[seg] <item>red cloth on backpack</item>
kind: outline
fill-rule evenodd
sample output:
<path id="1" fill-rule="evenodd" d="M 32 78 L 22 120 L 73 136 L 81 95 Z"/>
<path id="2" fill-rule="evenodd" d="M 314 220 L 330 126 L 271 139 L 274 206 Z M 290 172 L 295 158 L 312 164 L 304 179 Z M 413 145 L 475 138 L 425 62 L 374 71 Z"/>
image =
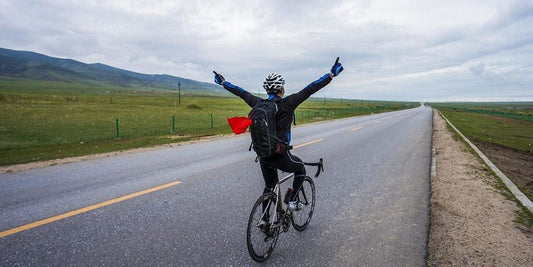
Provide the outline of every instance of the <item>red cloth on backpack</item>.
<path id="1" fill-rule="evenodd" d="M 227 118 L 227 120 L 232 130 L 235 134 L 240 134 L 246 132 L 247 128 L 252 125 L 252 120 L 247 117 L 233 117 L 231 118 Z"/>

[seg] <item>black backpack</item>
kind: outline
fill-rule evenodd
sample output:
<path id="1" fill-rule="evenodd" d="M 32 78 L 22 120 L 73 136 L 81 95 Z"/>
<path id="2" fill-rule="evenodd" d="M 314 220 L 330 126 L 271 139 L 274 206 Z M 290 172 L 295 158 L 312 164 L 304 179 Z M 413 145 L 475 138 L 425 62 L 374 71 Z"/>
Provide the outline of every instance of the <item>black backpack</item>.
<path id="1" fill-rule="evenodd" d="M 277 137 L 276 122 L 276 114 L 278 110 L 277 104 L 273 101 L 269 100 L 260 100 L 251 110 L 248 117 L 252 121 L 252 125 L 250 126 L 250 130 L 252 142 L 250 149 L 253 147 L 254 151 L 257 153 L 258 157 L 268 157 L 274 154 L 280 154 L 285 151 L 285 147 L 282 141 Z"/>

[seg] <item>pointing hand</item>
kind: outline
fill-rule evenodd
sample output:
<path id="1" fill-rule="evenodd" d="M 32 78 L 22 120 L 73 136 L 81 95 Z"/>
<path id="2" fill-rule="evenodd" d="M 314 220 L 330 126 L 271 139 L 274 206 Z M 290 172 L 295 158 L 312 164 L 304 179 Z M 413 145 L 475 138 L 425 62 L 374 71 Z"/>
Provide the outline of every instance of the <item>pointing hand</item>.
<path id="1" fill-rule="evenodd" d="M 214 82 L 220 85 L 222 85 L 225 80 L 223 76 L 220 74 L 214 71 L 213 70 L 214 75 L 215 73 Z"/>
<path id="2" fill-rule="evenodd" d="M 333 66 L 332 67 L 330 72 L 332 77 L 335 77 L 342 72 L 344 68 L 343 67 L 341 63 L 339 63 L 339 58 L 338 56 Z"/>

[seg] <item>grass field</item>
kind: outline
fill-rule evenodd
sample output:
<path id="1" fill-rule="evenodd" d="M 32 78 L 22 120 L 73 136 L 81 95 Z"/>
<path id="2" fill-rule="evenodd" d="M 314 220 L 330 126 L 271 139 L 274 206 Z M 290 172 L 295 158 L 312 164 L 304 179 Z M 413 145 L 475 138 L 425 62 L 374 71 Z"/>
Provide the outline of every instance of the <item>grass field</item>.
<path id="1" fill-rule="evenodd" d="M 533 121 L 522 119 L 516 119 L 505 116 L 499 116 L 488 114 L 466 111 L 466 109 L 457 109 L 453 107 L 445 107 L 441 106 L 437 108 L 464 134 L 468 137 L 477 140 L 493 143 L 523 151 L 533 153 Z M 533 108 L 533 105 L 529 107 Z"/>
<path id="2" fill-rule="evenodd" d="M 472 103 L 450 103 L 432 104 L 433 107 L 442 108 L 459 112 L 465 112 L 497 116 L 501 117 L 505 117 L 522 120 L 533 121 L 533 102 L 508 102 L 476 103 L 470 102 Z"/>
<path id="3" fill-rule="evenodd" d="M 30 81 L 2 78 L 0 85 L 0 165 L 7 165 L 128 149 L 184 141 L 204 136 L 231 133 L 225 118 L 236 116 L 246 116 L 250 109 L 243 101 L 229 93 L 214 95 L 193 95 L 185 90 L 179 104 L 176 92 L 165 90 L 148 91 L 125 88 L 104 88 L 54 82 Z M 417 106 L 417 103 L 383 102 L 354 100 L 308 99 L 296 112 L 297 123 L 302 123 L 402 109 Z M 117 118 L 119 137 L 117 138 Z"/>

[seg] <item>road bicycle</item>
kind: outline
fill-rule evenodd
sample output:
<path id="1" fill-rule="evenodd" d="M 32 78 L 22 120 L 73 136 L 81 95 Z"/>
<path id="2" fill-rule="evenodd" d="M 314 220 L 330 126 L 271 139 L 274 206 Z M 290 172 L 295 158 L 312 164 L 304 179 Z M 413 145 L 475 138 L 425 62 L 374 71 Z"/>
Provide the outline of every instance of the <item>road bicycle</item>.
<path id="1" fill-rule="evenodd" d="M 295 200 L 303 204 L 302 208 L 293 212 L 288 209 L 288 191 L 284 199 L 282 199 L 281 190 L 281 184 L 294 177 L 294 173 L 281 178 L 270 192 L 265 193 L 258 198 L 253 207 L 248 221 L 247 232 L 247 246 L 249 254 L 254 261 L 262 262 L 268 259 L 272 254 L 277 242 L 278 236 L 283 232 L 287 232 L 291 224 L 298 231 L 304 231 L 307 227 L 312 217 L 315 205 L 315 188 L 313 180 L 308 176 L 305 177 L 302 185 Z M 311 163 L 303 163 L 309 166 L 317 166 L 317 171 L 314 178 L 317 178 L 323 170 L 323 159 L 321 158 L 319 162 Z"/>

